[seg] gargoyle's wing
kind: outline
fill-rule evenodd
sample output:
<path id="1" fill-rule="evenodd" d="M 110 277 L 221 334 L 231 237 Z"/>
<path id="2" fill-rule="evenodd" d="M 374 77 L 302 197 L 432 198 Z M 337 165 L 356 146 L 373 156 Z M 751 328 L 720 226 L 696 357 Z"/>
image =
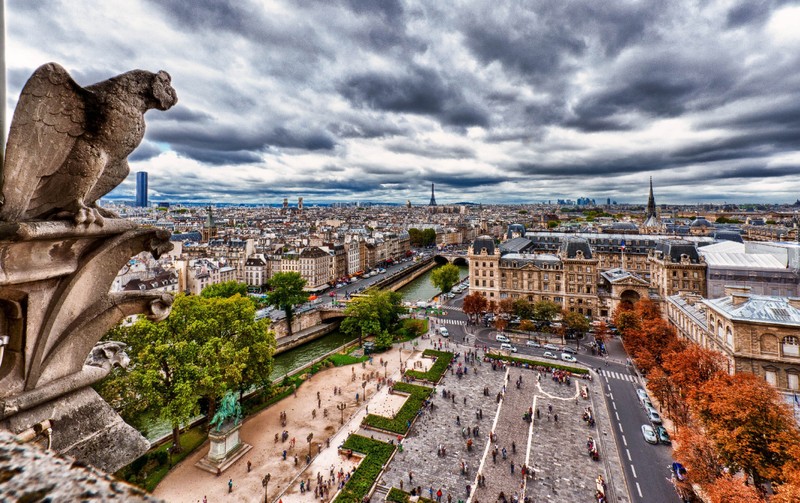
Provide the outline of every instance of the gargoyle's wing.
<path id="1" fill-rule="evenodd" d="M 24 86 L 11 123 L 5 161 L 2 171 L 2 206 L 0 210 L 0 220 L 11 221 L 18 220 L 24 213 L 42 178 L 54 174 L 64 163 L 76 141 L 85 131 L 87 97 L 89 92 L 80 87 L 60 64 L 48 63 L 38 68 Z"/>

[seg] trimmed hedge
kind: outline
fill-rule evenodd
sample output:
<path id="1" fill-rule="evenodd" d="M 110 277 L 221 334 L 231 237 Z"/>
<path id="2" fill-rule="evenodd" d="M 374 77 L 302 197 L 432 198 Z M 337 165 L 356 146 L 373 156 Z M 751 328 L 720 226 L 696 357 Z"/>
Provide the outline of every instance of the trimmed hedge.
<path id="1" fill-rule="evenodd" d="M 423 351 L 423 356 L 431 356 L 437 359 L 426 373 L 414 370 L 407 370 L 405 374 L 410 377 L 434 383 L 438 383 L 441 377 L 446 371 L 453 358 L 453 354 L 449 352 L 445 352 L 428 349 Z"/>
<path id="2" fill-rule="evenodd" d="M 410 500 L 410 494 L 393 487 L 392 487 L 389 492 L 386 498 L 386 502 L 387 501 L 399 503 L 408 503 Z M 434 501 L 420 496 L 419 501 L 425 503 L 434 503 Z"/>
<path id="3" fill-rule="evenodd" d="M 396 446 L 383 442 L 358 435 L 352 433 L 344 443 L 343 448 L 352 450 L 366 455 L 336 498 L 333 502 L 346 503 L 361 502 L 375 483 L 383 468 L 390 458 Z"/>
<path id="4" fill-rule="evenodd" d="M 363 425 L 380 429 L 403 435 L 408 432 L 408 425 L 416 416 L 424 401 L 429 398 L 433 390 L 428 387 L 414 385 L 402 382 L 397 382 L 394 386 L 394 390 L 410 394 L 402 407 L 393 418 L 389 418 L 373 414 L 367 415 L 362 422 Z"/>
<path id="5" fill-rule="evenodd" d="M 558 370 L 564 370 L 576 374 L 587 374 L 589 373 L 588 369 L 573 367 L 550 362 L 533 360 L 497 354 L 494 353 L 490 353 L 485 356 L 491 359 L 507 361 L 508 362 L 517 362 L 522 364 L 526 364 L 534 366 L 542 366 L 552 368 Z"/>

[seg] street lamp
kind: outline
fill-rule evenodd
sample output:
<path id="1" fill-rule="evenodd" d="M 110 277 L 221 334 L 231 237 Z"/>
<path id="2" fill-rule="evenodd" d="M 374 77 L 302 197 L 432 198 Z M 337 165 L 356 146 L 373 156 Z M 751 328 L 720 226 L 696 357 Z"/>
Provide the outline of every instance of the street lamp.
<path id="1" fill-rule="evenodd" d="M 367 383 L 368 382 L 364 381 L 362 383 L 363 394 L 363 398 L 366 403 L 367 396 L 366 387 Z"/>
<path id="2" fill-rule="evenodd" d="M 264 503 L 268 503 L 268 482 L 270 481 L 271 475 L 270 473 L 267 473 L 262 480 L 262 487 L 264 487 L 265 491 Z"/>
<path id="3" fill-rule="evenodd" d="M 343 413 L 346 408 L 346 403 L 342 402 L 336 406 L 339 411 L 340 409 L 341 415 L 340 424 L 343 425 Z"/>
<path id="4" fill-rule="evenodd" d="M 388 361 L 383 361 L 382 364 L 383 365 L 385 370 L 385 373 L 384 377 L 387 378 L 387 371 Z"/>

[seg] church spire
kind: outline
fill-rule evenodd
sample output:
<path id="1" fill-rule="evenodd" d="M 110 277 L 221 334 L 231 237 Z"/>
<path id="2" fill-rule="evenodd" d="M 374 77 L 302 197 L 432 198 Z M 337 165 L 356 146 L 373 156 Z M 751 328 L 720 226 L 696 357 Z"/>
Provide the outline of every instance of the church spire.
<path id="1" fill-rule="evenodd" d="M 656 208 L 655 204 L 653 191 L 652 176 L 650 178 L 650 189 L 645 218 L 646 219 L 653 217 L 654 219 L 656 216 Z"/>

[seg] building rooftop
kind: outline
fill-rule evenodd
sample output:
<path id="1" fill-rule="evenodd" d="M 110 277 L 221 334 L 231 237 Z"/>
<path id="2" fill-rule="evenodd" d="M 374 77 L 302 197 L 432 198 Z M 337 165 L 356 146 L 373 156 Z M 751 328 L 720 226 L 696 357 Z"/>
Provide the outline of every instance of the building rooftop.
<path id="1" fill-rule="evenodd" d="M 761 322 L 800 327 L 800 310 L 792 304 L 798 304 L 800 299 L 790 299 L 786 297 L 768 296 L 740 293 L 716 299 L 706 299 L 703 303 L 733 320 L 753 322 Z"/>

